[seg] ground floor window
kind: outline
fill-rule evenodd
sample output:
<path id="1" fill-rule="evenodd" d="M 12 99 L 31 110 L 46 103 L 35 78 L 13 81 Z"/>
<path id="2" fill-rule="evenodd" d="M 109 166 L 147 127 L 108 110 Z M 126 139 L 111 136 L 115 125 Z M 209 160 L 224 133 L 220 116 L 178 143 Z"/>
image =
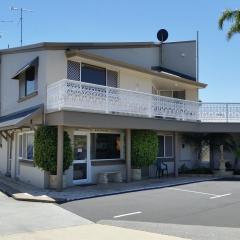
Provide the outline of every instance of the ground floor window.
<path id="1" fill-rule="evenodd" d="M 33 160 L 34 144 L 34 132 L 30 131 L 32 132 L 27 132 L 21 133 L 19 134 L 18 143 L 18 153 L 19 159 L 29 160 Z"/>
<path id="2" fill-rule="evenodd" d="M 158 135 L 158 157 L 161 158 L 172 158 L 173 156 L 173 136 L 171 135 Z"/>
<path id="3" fill-rule="evenodd" d="M 120 134 L 114 133 L 91 133 L 91 159 L 119 159 L 121 154 L 121 147 Z"/>

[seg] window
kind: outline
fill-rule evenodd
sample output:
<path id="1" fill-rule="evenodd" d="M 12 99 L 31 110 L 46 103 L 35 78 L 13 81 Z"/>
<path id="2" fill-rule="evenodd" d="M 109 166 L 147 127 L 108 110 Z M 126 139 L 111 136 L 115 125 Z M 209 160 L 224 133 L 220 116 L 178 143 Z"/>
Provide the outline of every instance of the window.
<path id="1" fill-rule="evenodd" d="M 115 71 L 101 67 L 91 65 L 86 63 L 82 63 L 68 60 L 67 65 L 67 78 L 71 80 L 75 80 L 93 84 L 101 85 L 105 86 L 114 87 L 116 88 L 119 87 L 119 82 L 118 77 L 119 75 L 117 71 Z"/>
<path id="2" fill-rule="evenodd" d="M 21 133 L 19 134 L 18 143 L 18 153 L 19 159 L 29 160 L 33 160 L 34 146 L 34 133 L 32 132 L 24 132 L 26 133 Z"/>
<path id="3" fill-rule="evenodd" d="M 118 72 L 110 70 L 107 70 L 107 86 L 112 87 L 113 87 L 117 88 L 118 86 Z"/>
<path id="4" fill-rule="evenodd" d="M 67 78 L 71 80 L 76 80 L 80 81 L 80 64 L 79 62 L 69 61 L 67 63 Z"/>
<path id="5" fill-rule="evenodd" d="M 172 158 L 173 156 L 173 136 L 171 135 L 158 135 L 158 157 L 161 158 Z"/>
<path id="6" fill-rule="evenodd" d="M 90 65 L 83 63 L 82 62 L 81 69 L 81 81 L 83 82 L 95 84 L 106 86 L 106 69 Z"/>
<path id="7" fill-rule="evenodd" d="M 161 90 L 157 92 L 161 93 L 159 95 L 167 97 L 175 98 L 180 99 L 185 99 L 185 91 L 183 90 L 184 91 L 179 91 L 165 90 Z"/>
<path id="8" fill-rule="evenodd" d="M 121 147 L 120 138 L 120 134 L 97 133 L 96 133 L 92 133 L 91 136 L 91 159 L 119 159 L 120 157 Z"/>
<path id="9" fill-rule="evenodd" d="M 31 66 L 24 72 L 20 74 L 19 81 L 20 79 L 19 86 L 19 94 L 20 98 L 30 95 L 35 92 L 36 92 L 37 88 L 36 74 L 36 70 L 34 66 Z"/>

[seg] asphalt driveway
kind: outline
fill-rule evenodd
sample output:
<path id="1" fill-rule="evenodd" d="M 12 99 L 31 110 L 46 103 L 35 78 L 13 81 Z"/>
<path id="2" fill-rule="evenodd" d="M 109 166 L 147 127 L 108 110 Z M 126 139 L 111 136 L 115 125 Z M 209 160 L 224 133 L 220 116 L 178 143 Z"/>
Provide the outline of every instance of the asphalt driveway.
<path id="1" fill-rule="evenodd" d="M 169 224 L 205 226 L 208 227 L 217 227 L 240 228 L 240 181 L 223 181 L 218 180 L 184 185 L 180 186 L 146 191 L 129 193 L 104 197 L 68 202 L 60 206 L 70 211 L 95 222 L 100 222 L 105 220 L 117 222 L 117 221 L 138 222 L 145 222 Z"/>

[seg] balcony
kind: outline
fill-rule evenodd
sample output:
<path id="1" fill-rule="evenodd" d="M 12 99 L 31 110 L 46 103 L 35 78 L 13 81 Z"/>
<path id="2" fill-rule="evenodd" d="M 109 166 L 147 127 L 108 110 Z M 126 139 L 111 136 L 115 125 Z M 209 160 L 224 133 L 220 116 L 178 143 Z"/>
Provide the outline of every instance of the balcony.
<path id="1" fill-rule="evenodd" d="M 109 114 L 113 114 L 135 116 L 141 117 L 156 118 L 173 119 L 183 121 L 221 122 L 240 122 L 240 103 L 204 103 L 177 99 L 128 90 L 103 86 L 99 85 L 84 83 L 77 81 L 63 79 L 48 86 L 47 91 L 47 111 L 52 112 L 64 110 L 87 112 L 95 112 Z"/>

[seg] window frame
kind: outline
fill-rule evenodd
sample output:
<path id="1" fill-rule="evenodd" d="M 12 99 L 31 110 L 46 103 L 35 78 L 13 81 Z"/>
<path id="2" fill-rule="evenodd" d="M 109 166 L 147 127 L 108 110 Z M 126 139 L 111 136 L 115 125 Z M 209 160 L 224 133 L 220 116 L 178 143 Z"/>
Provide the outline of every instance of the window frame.
<path id="1" fill-rule="evenodd" d="M 185 88 L 184 90 L 158 90 L 157 88 L 156 92 L 157 90 L 157 95 L 164 97 L 168 97 L 176 99 L 186 100 L 186 92 Z M 174 97 L 174 93 L 176 92 L 184 92 L 184 98 L 180 98 Z M 163 93 L 166 93 L 167 92 L 171 93 L 171 96 L 167 96 L 161 94 Z"/>
<path id="2" fill-rule="evenodd" d="M 121 87 L 120 86 L 120 70 L 115 68 L 100 64 L 90 62 L 83 60 L 79 61 L 75 61 L 70 59 L 67 60 L 70 61 L 79 63 L 79 80 L 74 80 L 82 82 L 82 64 L 84 64 L 89 65 L 94 67 L 99 68 L 105 69 L 105 85 L 99 85 L 112 88 L 106 84 L 108 84 L 107 72 L 109 71 L 112 71 L 117 72 L 117 88 Z M 90 84 L 92 83 L 83 82 L 83 83 Z M 69 79 L 72 80 L 74 79 Z"/>
<path id="3" fill-rule="evenodd" d="M 36 66 L 32 66 L 29 68 L 34 68 L 34 90 L 29 93 L 27 93 L 27 85 L 28 79 L 27 81 L 26 72 L 30 69 L 26 69 L 22 74 L 22 78 L 20 79 L 19 80 L 19 100 L 27 98 L 34 95 L 35 97 L 35 95 L 38 91 L 38 68 Z M 23 85 L 21 89 L 20 85 Z M 22 90 L 23 92 L 20 91 Z"/>
<path id="4" fill-rule="evenodd" d="M 166 159 L 170 158 L 174 158 L 174 139 L 173 134 L 159 134 L 156 136 L 160 137 L 158 136 L 162 136 L 164 140 L 164 150 L 163 148 L 164 152 L 164 156 L 157 156 L 157 158 L 168 158 Z M 166 156 L 166 137 L 171 137 L 172 139 L 171 144 L 172 142 L 172 155 L 170 156 Z"/>
<path id="5" fill-rule="evenodd" d="M 22 132 L 18 133 L 18 159 L 21 160 L 27 161 L 31 162 L 34 161 L 34 157 L 33 159 L 28 159 L 27 156 L 27 135 L 33 134 L 33 138 L 34 136 L 34 131 L 24 131 L 26 132 Z M 20 145 L 19 146 L 20 140 L 20 135 L 22 139 L 21 149 L 22 155 L 22 156 L 19 155 Z M 33 157 L 34 155 L 34 140 L 33 142 Z M 24 148 L 25 145 L 25 150 Z M 25 138 L 24 136 L 25 134 Z"/>

